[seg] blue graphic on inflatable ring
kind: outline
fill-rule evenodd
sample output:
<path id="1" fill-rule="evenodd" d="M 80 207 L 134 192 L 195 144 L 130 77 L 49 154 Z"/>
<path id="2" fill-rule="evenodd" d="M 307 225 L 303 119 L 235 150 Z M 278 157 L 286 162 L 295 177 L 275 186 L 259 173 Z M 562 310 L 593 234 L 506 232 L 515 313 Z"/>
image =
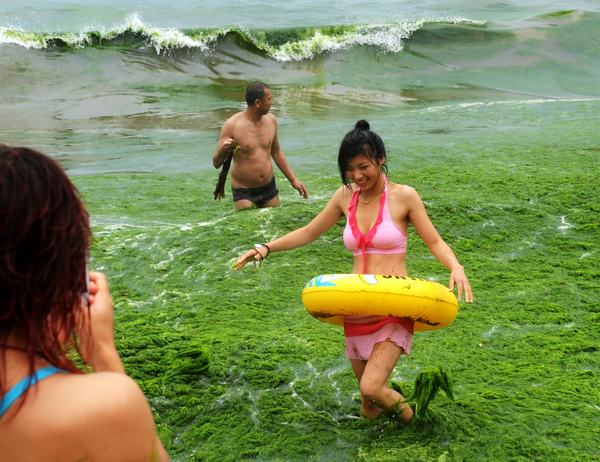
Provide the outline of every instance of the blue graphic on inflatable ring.
<path id="1" fill-rule="evenodd" d="M 405 287 L 410 288 L 410 279 L 403 276 L 391 275 L 356 274 L 327 274 L 316 276 L 306 283 L 305 288 L 331 287 L 335 287 L 338 285 L 331 281 L 339 279 L 352 279 L 352 285 L 359 281 L 368 285 L 376 285 L 381 281 L 389 279 L 402 280 L 409 284 Z M 358 281 L 355 280 L 358 276 Z"/>
<path id="2" fill-rule="evenodd" d="M 312 279 L 307 283 L 307 287 L 334 287 L 337 285 L 332 282 L 329 279 L 326 275 L 321 275 Z"/>
<path id="3" fill-rule="evenodd" d="M 320 287 L 336 287 L 336 284 L 332 281 L 339 279 L 353 278 L 357 275 L 351 274 L 328 274 L 322 275 L 317 276 L 312 279 L 306 284 L 305 288 Z"/>

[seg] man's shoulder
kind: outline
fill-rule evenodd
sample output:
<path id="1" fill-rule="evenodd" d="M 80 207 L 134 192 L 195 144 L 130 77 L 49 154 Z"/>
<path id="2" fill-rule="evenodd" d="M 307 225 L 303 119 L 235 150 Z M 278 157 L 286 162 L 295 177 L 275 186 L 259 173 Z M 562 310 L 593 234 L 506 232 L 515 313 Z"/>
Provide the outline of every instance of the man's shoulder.
<path id="1" fill-rule="evenodd" d="M 244 111 L 241 111 L 236 113 L 231 116 L 226 120 L 225 124 L 234 124 L 238 123 L 243 120 L 244 120 Z"/>
<path id="2" fill-rule="evenodd" d="M 277 125 L 277 120 L 276 116 L 270 113 L 269 113 L 264 116 L 263 116 L 268 123 L 270 124 Z"/>

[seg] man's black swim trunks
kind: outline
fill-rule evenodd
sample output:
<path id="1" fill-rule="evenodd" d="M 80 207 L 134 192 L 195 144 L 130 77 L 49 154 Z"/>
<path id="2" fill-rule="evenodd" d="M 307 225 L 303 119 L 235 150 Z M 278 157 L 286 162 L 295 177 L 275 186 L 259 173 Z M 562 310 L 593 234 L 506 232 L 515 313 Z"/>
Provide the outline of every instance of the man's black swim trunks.
<path id="1" fill-rule="evenodd" d="M 241 200 L 248 200 L 254 203 L 256 207 L 260 208 L 265 206 L 267 202 L 278 195 L 278 191 L 276 185 L 274 176 L 270 182 L 263 186 L 252 188 L 236 188 L 232 187 L 233 201 L 235 202 Z"/>

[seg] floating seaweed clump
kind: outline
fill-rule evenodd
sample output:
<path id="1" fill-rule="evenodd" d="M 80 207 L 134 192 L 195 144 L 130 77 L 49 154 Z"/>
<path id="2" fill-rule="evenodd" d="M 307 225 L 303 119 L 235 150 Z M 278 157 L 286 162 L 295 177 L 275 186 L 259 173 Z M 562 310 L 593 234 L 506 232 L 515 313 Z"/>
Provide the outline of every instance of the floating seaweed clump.
<path id="1" fill-rule="evenodd" d="M 219 200 L 225 197 L 224 190 L 227 177 L 232 161 L 233 157 L 236 155 L 240 148 L 238 143 L 234 141 L 227 150 L 225 156 L 221 171 L 219 175 L 215 189 L 213 193 L 215 200 Z"/>
<path id="2" fill-rule="evenodd" d="M 415 381 L 415 387 L 412 396 L 408 399 L 413 408 L 417 418 L 423 417 L 428 409 L 430 403 L 435 397 L 439 389 L 443 390 L 449 399 L 454 400 L 454 396 L 448 374 L 441 367 L 436 367 L 424 370 L 419 373 Z"/>
<path id="3" fill-rule="evenodd" d="M 416 377 L 413 392 L 407 401 L 413 410 L 415 420 L 421 420 L 425 418 L 430 404 L 441 388 L 449 399 L 454 400 L 454 395 L 448 373 L 440 367 L 433 367 L 421 371 Z M 391 382 L 392 388 L 404 396 L 406 396 L 400 385 L 396 382 Z"/>
<path id="4" fill-rule="evenodd" d="M 209 354 L 207 350 L 201 346 L 191 345 L 189 347 L 171 355 L 171 368 L 166 372 L 165 377 L 166 381 L 173 381 L 186 383 L 192 380 L 198 380 L 199 376 L 206 374 L 209 368 Z"/>

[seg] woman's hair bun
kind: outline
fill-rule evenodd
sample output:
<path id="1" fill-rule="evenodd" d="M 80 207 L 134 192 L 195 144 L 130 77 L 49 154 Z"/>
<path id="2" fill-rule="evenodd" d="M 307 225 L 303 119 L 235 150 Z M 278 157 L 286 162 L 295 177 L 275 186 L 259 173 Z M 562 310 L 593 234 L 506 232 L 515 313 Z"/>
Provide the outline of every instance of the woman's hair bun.
<path id="1" fill-rule="evenodd" d="M 358 121 L 357 121 L 355 125 L 356 130 L 357 129 L 364 130 L 368 130 L 370 129 L 370 125 L 369 124 L 366 120 L 362 119 Z"/>

